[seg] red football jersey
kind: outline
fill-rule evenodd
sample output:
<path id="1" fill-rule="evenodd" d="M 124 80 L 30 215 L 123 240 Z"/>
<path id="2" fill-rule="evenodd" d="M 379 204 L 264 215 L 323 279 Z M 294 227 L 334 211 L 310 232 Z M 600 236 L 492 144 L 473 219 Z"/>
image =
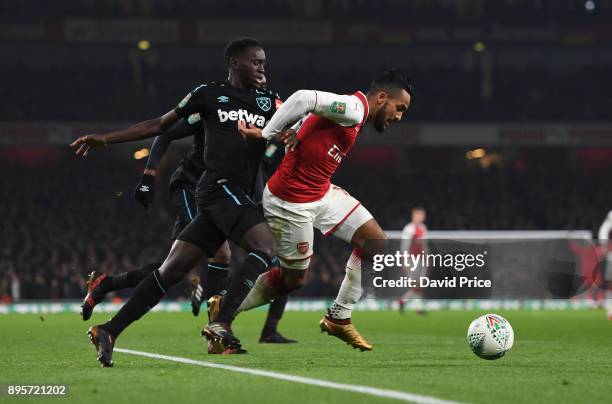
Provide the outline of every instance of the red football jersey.
<path id="1" fill-rule="evenodd" d="M 341 160 L 346 156 L 352 147 L 368 116 L 369 108 L 366 97 L 359 91 L 353 94 L 360 99 L 364 106 L 364 117 L 358 125 L 347 127 L 342 126 L 326 118 L 311 113 L 305 120 L 297 134 L 299 141 L 298 147 L 285 155 L 278 168 L 268 182 L 269 190 L 277 197 L 288 202 L 299 203 L 313 202 L 322 199 L 329 189 L 332 176 L 340 164 Z"/>
<path id="2" fill-rule="evenodd" d="M 421 224 L 418 225 L 414 225 L 415 227 L 414 233 L 410 247 L 410 253 L 416 255 L 420 254 L 424 249 L 424 244 L 422 239 L 426 236 L 426 227 Z"/>

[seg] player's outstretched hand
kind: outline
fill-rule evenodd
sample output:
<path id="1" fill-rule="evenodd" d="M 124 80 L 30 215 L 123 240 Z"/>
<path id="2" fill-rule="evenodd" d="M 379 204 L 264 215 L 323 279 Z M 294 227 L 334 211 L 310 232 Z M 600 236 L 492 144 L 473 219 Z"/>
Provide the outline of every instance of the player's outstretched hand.
<path id="1" fill-rule="evenodd" d="M 295 130 L 291 129 L 287 129 L 281 133 L 280 138 L 284 143 L 288 151 L 294 151 L 298 143 L 297 133 Z"/>
<path id="2" fill-rule="evenodd" d="M 70 147 L 77 148 L 76 153 L 78 155 L 87 156 L 93 148 L 106 147 L 107 143 L 103 135 L 92 134 L 79 137 L 75 141 L 70 144 Z"/>
<path id="3" fill-rule="evenodd" d="M 262 130 L 253 125 L 242 120 L 238 120 L 238 130 L 245 140 L 250 139 L 259 139 L 263 138 L 262 134 Z"/>

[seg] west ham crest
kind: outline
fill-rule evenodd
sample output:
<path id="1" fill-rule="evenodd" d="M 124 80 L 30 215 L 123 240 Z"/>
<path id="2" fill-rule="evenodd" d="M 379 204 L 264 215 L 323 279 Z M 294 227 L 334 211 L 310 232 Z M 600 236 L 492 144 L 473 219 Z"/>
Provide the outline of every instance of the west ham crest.
<path id="1" fill-rule="evenodd" d="M 257 104 L 264 112 L 268 112 L 270 110 L 271 106 L 271 99 L 268 97 L 257 97 L 256 100 Z"/>

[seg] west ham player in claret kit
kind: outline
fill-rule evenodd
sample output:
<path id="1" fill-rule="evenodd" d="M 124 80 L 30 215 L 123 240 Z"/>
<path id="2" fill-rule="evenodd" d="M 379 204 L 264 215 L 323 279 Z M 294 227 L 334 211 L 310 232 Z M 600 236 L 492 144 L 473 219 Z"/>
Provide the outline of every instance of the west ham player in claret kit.
<path id="1" fill-rule="evenodd" d="M 361 253 L 367 240 L 385 240 L 385 234 L 367 209 L 347 192 L 331 183 L 331 177 L 350 150 L 364 125 L 370 121 L 378 132 L 382 132 L 393 122 L 399 122 L 410 105 L 413 90 L 411 82 L 400 70 L 390 70 L 373 81 L 367 94 L 358 91 L 350 95 L 340 95 L 321 91 L 301 90 L 293 94 L 278 110 L 268 125 L 262 130 L 244 122 L 239 122 L 240 132 L 248 139 L 271 139 L 307 115 L 297 133 L 298 145 L 286 154 L 276 172 L 269 181 L 263 196 L 264 213 L 275 237 L 281 268 L 271 270 L 261 275 L 238 310 L 243 311 L 262 305 L 299 288 L 304 284 L 313 251 L 314 227 L 326 235 L 333 235 L 351 244 L 354 249 L 347 263 L 345 276 L 335 301 L 320 322 L 320 329 L 363 351 L 372 349 L 372 345 L 363 338 L 351 322 L 352 308 L 362 295 L 361 274 Z"/>

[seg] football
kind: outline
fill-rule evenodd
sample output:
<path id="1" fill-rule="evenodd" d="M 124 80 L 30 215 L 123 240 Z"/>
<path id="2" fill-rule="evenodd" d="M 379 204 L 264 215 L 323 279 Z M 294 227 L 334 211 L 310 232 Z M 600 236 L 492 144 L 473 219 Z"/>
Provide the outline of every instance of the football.
<path id="1" fill-rule="evenodd" d="M 508 321 L 504 318 L 496 314 L 485 314 L 473 320 L 469 326 L 467 334 L 468 343 L 472 351 L 481 358 L 489 360 L 498 359 L 502 357 L 512 348 L 514 340 L 514 334 L 513 329 Z"/>

